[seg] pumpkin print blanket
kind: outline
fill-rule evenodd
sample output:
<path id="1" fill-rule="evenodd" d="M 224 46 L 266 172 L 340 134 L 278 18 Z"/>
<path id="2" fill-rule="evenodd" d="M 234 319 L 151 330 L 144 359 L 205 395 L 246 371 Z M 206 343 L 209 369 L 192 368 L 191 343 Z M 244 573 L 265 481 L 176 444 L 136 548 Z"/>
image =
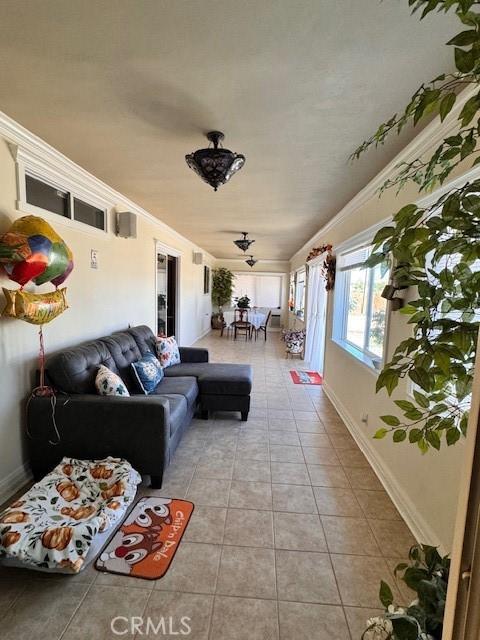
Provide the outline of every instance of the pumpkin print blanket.
<path id="1" fill-rule="evenodd" d="M 13 560 L 30 568 L 68 573 L 78 573 L 85 565 L 85 558 L 97 534 L 105 531 L 121 520 L 136 494 L 136 487 L 141 481 L 141 477 L 127 461 L 113 458 L 97 461 L 89 461 L 64 458 L 60 464 L 19 499 L 0 514 L 0 559 Z"/>

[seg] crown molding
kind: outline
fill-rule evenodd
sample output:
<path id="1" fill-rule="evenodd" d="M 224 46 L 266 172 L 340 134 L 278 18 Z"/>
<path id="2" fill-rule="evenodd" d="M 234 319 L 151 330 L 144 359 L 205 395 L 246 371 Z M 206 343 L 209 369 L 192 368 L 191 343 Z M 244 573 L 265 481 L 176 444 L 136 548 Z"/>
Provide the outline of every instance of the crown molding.
<path id="1" fill-rule="evenodd" d="M 130 211 L 196 250 L 201 251 L 213 262 L 216 258 L 168 225 L 87 171 L 42 139 L 24 127 L 0 110 L 0 134 L 8 143 L 13 157 L 16 162 L 27 161 L 30 166 L 34 166 L 47 177 L 54 180 L 59 180 L 67 186 L 73 186 L 79 191 L 89 193 L 109 206 L 117 209 Z"/>
<path id="2" fill-rule="evenodd" d="M 438 116 L 431 122 L 401 151 L 355 196 L 332 218 L 291 256 L 290 261 L 294 260 L 299 255 L 310 250 L 320 237 L 339 224 L 364 205 L 376 195 L 380 187 L 397 172 L 399 163 L 408 162 L 423 155 L 449 135 L 458 127 L 458 117 L 465 103 L 479 91 L 477 86 L 466 89 L 459 95 L 453 108 L 442 123 Z M 450 182 L 443 186 L 446 191 L 452 183 Z"/>

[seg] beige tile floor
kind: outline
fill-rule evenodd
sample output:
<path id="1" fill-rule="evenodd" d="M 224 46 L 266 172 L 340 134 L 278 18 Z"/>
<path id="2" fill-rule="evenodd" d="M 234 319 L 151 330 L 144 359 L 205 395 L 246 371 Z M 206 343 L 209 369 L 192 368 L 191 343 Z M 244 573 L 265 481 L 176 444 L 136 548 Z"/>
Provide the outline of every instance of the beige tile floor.
<path id="1" fill-rule="evenodd" d="M 186 637 L 192 640 L 359 640 L 367 618 L 379 608 L 378 589 L 381 578 L 393 585 L 392 568 L 406 554 L 414 539 L 321 388 L 293 385 L 288 370 L 306 364 L 284 358 L 283 345 L 273 333 L 267 341 L 235 341 L 212 334 L 198 344 L 209 348 L 212 361 L 251 363 L 255 374 L 249 422 L 240 422 L 238 415 L 218 414 L 208 421 L 196 420 L 185 435 L 166 476 L 164 487 L 158 493 L 141 486 L 141 492 L 189 499 L 196 504 L 192 520 L 166 577 L 155 582 L 98 573 L 91 567 L 76 577 L 54 576 L 19 570 L 0 570 L 0 637 L 5 640 L 42 639 L 84 640 L 123 637 Z M 149 618 L 155 623 L 172 616 L 172 631 L 178 634 L 181 616 L 190 617 L 191 633 L 185 636 L 159 632 L 115 635 L 109 626 L 115 616 Z M 400 603 L 409 597 L 404 588 L 397 596 Z M 125 632 L 125 621 L 120 621 L 118 629 Z"/>

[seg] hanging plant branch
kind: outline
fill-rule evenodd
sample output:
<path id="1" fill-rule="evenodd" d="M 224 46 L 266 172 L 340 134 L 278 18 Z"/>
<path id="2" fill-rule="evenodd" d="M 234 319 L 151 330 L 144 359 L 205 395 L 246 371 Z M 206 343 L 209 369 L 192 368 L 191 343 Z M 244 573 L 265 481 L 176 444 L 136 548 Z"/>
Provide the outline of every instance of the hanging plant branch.
<path id="1" fill-rule="evenodd" d="M 412 330 L 411 336 L 400 343 L 378 377 L 376 389 L 392 395 L 401 380 L 408 381 L 412 389 L 412 400 L 394 400 L 398 415 L 382 415 L 383 428 L 378 429 L 374 437 L 380 439 L 390 434 L 395 442 L 408 441 L 417 445 L 422 452 L 441 447 L 442 440 L 452 446 L 466 433 L 480 318 L 480 179 L 448 191 L 427 208 L 409 204 L 396 213 L 391 226 L 384 227 L 376 234 L 373 251 L 365 266 L 372 267 L 378 264 L 397 265 L 394 271 L 395 279 L 416 292 L 416 296 L 400 311 L 407 316 Z M 421 11 L 421 19 L 434 10 L 446 12 L 452 9 L 466 28 L 446 44 L 454 47 L 456 73 L 440 76 L 419 88 L 402 112 L 381 125 L 374 134 L 357 148 L 351 158 L 357 159 L 370 148 L 382 145 L 393 132 L 399 133 L 406 124 L 415 124 L 436 114 L 443 121 L 456 104 L 460 90 L 470 85 L 480 86 L 480 15 L 474 11 L 480 3 L 472 0 L 407 0 L 413 11 Z M 480 89 L 459 109 L 457 132 L 445 138 L 428 158 L 420 157 L 399 165 L 397 173 L 382 186 L 381 191 L 395 186 L 399 192 L 407 183 L 414 182 L 420 191 L 430 190 L 443 184 L 456 167 L 469 159 L 472 167 L 480 162 L 478 147 L 480 135 Z"/>

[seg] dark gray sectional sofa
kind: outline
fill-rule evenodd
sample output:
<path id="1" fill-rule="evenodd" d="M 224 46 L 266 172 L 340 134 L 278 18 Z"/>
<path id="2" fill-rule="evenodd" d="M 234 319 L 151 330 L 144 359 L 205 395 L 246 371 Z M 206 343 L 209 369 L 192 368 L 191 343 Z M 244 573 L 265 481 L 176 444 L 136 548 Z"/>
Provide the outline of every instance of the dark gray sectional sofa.
<path id="1" fill-rule="evenodd" d="M 27 404 L 28 445 L 30 462 L 35 480 L 49 472 L 65 456 L 87 459 L 100 459 L 109 456 L 126 458 L 140 473 L 150 475 L 153 488 L 161 487 L 163 475 L 184 432 L 189 425 L 196 411 L 206 418 L 211 411 L 240 411 L 243 420 L 247 420 L 250 403 L 252 373 L 250 365 L 209 363 L 208 350 L 196 348 L 180 348 L 181 363 L 165 369 L 165 376 L 153 394 L 145 395 L 139 392 L 129 366 L 148 352 L 155 352 L 155 336 L 147 326 L 138 326 L 55 354 L 47 360 L 47 380 L 57 391 L 55 405 L 50 398 L 34 397 Z M 130 397 L 100 396 L 96 394 L 94 382 L 98 368 L 102 363 L 120 376 L 131 393 Z"/>

